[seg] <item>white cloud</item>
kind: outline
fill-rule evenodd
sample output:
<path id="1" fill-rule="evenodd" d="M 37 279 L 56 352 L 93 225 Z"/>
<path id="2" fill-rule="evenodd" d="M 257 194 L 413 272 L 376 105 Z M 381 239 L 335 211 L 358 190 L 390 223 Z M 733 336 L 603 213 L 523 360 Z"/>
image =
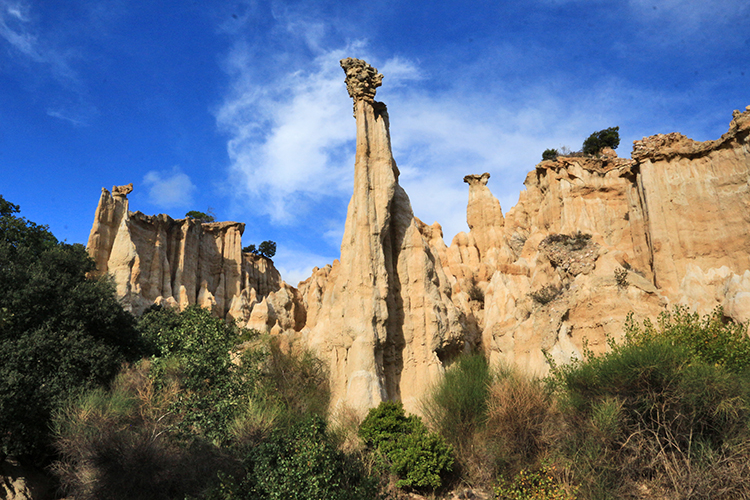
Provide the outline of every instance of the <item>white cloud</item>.
<path id="1" fill-rule="evenodd" d="M 229 60 L 230 71 L 234 76 L 234 89 L 216 114 L 219 126 L 230 134 L 228 148 L 233 179 L 238 180 L 240 192 L 251 197 L 259 210 L 269 215 L 276 222 L 291 223 L 302 208 L 327 196 L 342 196 L 348 188 L 355 130 L 351 116 L 351 104 L 347 97 L 338 61 L 346 55 L 346 50 L 331 51 L 316 58 L 308 69 L 289 68 L 289 72 L 282 72 L 268 84 L 262 85 L 254 77 L 251 58 L 247 48 L 238 45 Z"/>
<path id="2" fill-rule="evenodd" d="M 175 166 L 169 171 L 150 171 L 143 177 L 143 183 L 147 186 L 148 190 L 149 201 L 158 207 L 166 209 L 173 208 L 190 208 L 193 203 L 193 194 L 197 189 L 187 174 L 183 173 L 179 167 Z"/>

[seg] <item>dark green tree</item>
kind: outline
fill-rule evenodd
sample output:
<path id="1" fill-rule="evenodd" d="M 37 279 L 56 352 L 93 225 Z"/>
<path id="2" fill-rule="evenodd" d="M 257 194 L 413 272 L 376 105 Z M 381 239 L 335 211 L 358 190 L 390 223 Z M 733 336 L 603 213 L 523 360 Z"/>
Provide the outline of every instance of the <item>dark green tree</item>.
<path id="1" fill-rule="evenodd" d="M 257 246 L 253 244 L 243 247 L 242 251 L 244 252 L 251 253 L 265 257 L 271 259 L 275 255 L 276 251 L 276 243 L 270 240 L 266 240 L 261 243 Z"/>
<path id="2" fill-rule="evenodd" d="M 263 256 L 270 259 L 275 255 L 276 251 L 276 243 L 270 240 L 266 240 L 261 243 L 258 248 L 258 253 Z"/>
<path id="3" fill-rule="evenodd" d="M 556 149 L 546 149 L 542 154 L 542 160 L 553 160 L 557 158 L 559 154 L 558 150 Z"/>
<path id="4" fill-rule="evenodd" d="M 204 223 L 211 222 L 215 222 L 215 216 L 210 214 L 198 211 L 193 210 L 186 213 L 185 216 L 196 220 Z"/>
<path id="5" fill-rule="evenodd" d="M 87 278 L 87 274 L 95 268 L 83 246 L 59 243 L 46 226 L 38 225 L 18 216 L 19 207 L 0 197 L 0 453 L 30 458 L 42 463 L 50 452 L 51 438 L 49 428 L 50 417 L 71 394 L 106 383 L 114 376 L 122 362 L 140 355 L 141 345 L 131 315 L 124 311 L 115 296 L 113 284 L 108 279 L 96 280 Z"/>
<path id="6" fill-rule="evenodd" d="M 612 127 L 592 133 L 583 143 L 583 154 L 592 155 L 599 153 L 603 148 L 608 147 L 615 149 L 619 146 L 620 139 L 619 134 L 619 126 L 617 127 Z"/>

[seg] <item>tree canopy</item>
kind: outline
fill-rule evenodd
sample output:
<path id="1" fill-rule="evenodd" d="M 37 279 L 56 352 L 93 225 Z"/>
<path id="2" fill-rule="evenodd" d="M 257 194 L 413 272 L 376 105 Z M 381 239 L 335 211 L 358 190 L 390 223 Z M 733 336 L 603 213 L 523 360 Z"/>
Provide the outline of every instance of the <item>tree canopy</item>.
<path id="1" fill-rule="evenodd" d="M 599 153 L 603 148 L 608 147 L 615 149 L 619 146 L 620 139 L 619 134 L 619 126 L 617 127 L 612 127 L 592 133 L 583 143 L 583 153 L 591 155 Z"/>
<path id="2" fill-rule="evenodd" d="M 25 455 L 41 461 L 50 450 L 49 420 L 52 414 L 72 393 L 108 382 L 117 371 L 122 362 L 140 355 L 140 345 L 132 316 L 125 312 L 115 297 L 113 284 L 106 279 L 90 280 L 86 275 L 96 267 L 81 244 L 72 245 L 59 242 L 46 227 L 17 216 L 20 208 L 0 197 L 0 454 Z"/>

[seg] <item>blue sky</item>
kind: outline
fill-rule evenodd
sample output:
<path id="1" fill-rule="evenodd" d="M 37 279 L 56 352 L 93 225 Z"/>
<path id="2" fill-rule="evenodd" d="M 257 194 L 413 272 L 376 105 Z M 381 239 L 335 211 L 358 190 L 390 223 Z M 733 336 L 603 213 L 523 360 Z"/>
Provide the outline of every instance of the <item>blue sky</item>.
<path id="1" fill-rule="evenodd" d="M 130 209 L 181 217 L 189 210 L 213 211 L 218 220 L 245 221 L 244 244 L 277 241 L 276 265 L 292 285 L 337 257 L 352 184 L 355 124 L 338 59 L 350 56 L 366 59 L 386 76 L 377 97 L 389 106 L 394 154 L 416 215 L 428 223 L 441 222 L 447 243 L 465 227 L 466 174 L 491 172 L 489 185 L 506 211 L 517 202 L 526 175 L 549 147 L 578 149 L 590 133 L 611 126 L 620 126 L 619 156 L 629 157 L 633 141 L 652 134 L 679 131 L 696 140 L 716 139 L 727 130 L 732 111 L 750 104 L 750 5 L 746 0 L 570 0 L 516 0 L 488 2 L 394 1 L 276 1 L 0 0 L 0 194 L 20 207 L 26 218 L 49 226 L 59 240 L 86 243 L 101 188 L 134 182 Z"/>

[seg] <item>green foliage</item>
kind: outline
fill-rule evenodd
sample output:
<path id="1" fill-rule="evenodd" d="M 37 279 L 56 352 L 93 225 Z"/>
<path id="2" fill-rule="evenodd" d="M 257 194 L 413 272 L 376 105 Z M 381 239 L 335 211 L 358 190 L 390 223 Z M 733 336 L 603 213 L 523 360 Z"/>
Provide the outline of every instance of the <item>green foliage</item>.
<path id="1" fill-rule="evenodd" d="M 196 220 L 202 223 L 207 223 L 215 221 L 215 216 L 208 213 L 193 210 L 186 213 L 185 216 Z"/>
<path id="2" fill-rule="evenodd" d="M 452 447 L 445 443 L 444 439 L 437 434 L 429 432 L 419 417 L 412 415 L 407 417 L 400 402 L 383 402 L 376 408 L 371 409 L 360 427 L 359 435 L 368 446 L 377 450 L 386 461 L 391 471 L 399 477 L 397 486 L 419 489 L 436 489 L 440 487 L 446 474 L 452 470 L 454 460 Z"/>
<path id="3" fill-rule="evenodd" d="M 502 478 L 495 489 L 495 498 L 499 500 L 575 500 L 577 491 L 575 487 L 568 488 L 559 480 L 556 466 L 544 462 L 538 470 L 523 469 L 510 480 Z"/>
<path id="4" fill-rule="evenodd" d="M 276 251 L 276 243 L 270 240 L 266 240 L 261 243 L 257 248 L 254 244 L 243 247 L 242 252 L 252 253 L 271 259 L 275 255 Z"/>
<path id="5" fill-rule="evenodd" d="M 748 484 L 737 470 L 750 470 L 750 382 L 743 362 L 733 357 L 732 352 L 746 349 L 747 338 L 735 327 L 728 327 L 719 321 L 720 312 L 700 322 L 697 317 L 677 308 L 674 313 L 662 316 L 659 329 L 649 323 L 642 329 L 630 323 L 624 344 L 614 346 L 611 352 L 558 368 L 555 375 L 563 390 L 560 395 L 565 405 L 565 416 L 571 431 L 561 442 L 563 453 L 570 458 L 587 498 L 602 498 L 623 495 L 644 477 L 677 493 L 691 491 L 703 497 L 716 497 L 716 485 L 725 483 L 726 491 L 747 491 Z"/>
<path id="6" fill-rule="evenodd" d="M 320 417 L 312 416 L 302 421 L 287 431 L 277 430 L 270 439 L 250 450 L 247 462 L 252 463 L 251 471 L 241 484 L 246 496 L 236 496 L 232 498 L 256 498 L 286 500 L 349 499 L 377 499 L 377 484 L 366 476 L 361 464 L 348 458 L 345 454 L 335 449 L 326 433 L 326 424 Z"/>
<path id="7" fill-rule="evenodd" d="M 119 500 L 162 498 L 183 500 L 187 494 L 199 494 L 211 483 L 219 468 L 231 468 L 231 464 L 214 448 L 198 442 L 179 443 L 170 438 L 170 430 L 179 416 L 169 410 L 178 394 L 178 386 L 174 383 L 157 388 L 149 374 L 150 365 L 147 361 L 133 367 L 126 367 L 117 377 L 109 390 L 98 388 L 77 397 L 55 414 L 54 427 L 57 438 L 55 444 L 62 460 L 55 464 L 54 470 L 66 492 L 79 500 L 95 500 L 103 498 Z"/>
<path id="8" fill-rule="evenodd" d="M 627 270 L 623 268 L 617 268 L 614 272 L 615 281 L 618 287 L 623 288 L 627 288 L 628 284 L 627 274 L 628 274 Z"/>
<path id="9" fill-rule="evenodd" d="M 242 330 L 215 317 L 206 308 L 190 307 L 179 314 L 170 309 L 156 307 L 146 312 L 140 320 L 139 325 L 145 340 L 156 352 L 153 362 L 154 377 L 162 383 L 178 379 L 183 390 L 171 410 L 182 416 L 177 428 L 185 435 L 195 435 L 217 444 L 228 443 L 231 438 L 231 427 L 234 421 L 243 411 L 242 402 L 247 401 L 247 396 L 253 394 L 260 376 L 259 363 L 266 355 L 258 350 L 247 350 L 240 354 L 237 350 Z M 233 353 L 242 358 L 239 364 L 232 362 Z"/>
<path id="10" fill-rule="evenodd" d="M 750 336 L 748 336 L 748 326 L 732 322 L 725 321 L 722 309 L 718 308 L 708 315 L 701 317 L 696 313 L 690 313 L 685 307 L 677 306 L 670 312 L 665 312 L 660 315 L 656 325 L 646 319 L 642 327 L 634 323 L 631 314 L 625 326 L 626 337 L 630 343 L 643 343 L 655 338 L 663 338 L 676 345 L 684 345 L 694 353 L 698 358 L 707 363 L 720 365 L 735 373 L 745 373 L 750 367 Z"/>
<path id="11" fill-rule="evenodd" d="M 277 340 L 273 339 L 269 343 L 268 354 L 265 358 L 263 365 L 263 384 L 264 398 L 270 401 L 283 410 L 280 420 L 282 423 L 291 420 L 297 421 L 312 415 L 325 416 L 328 410 L 330 394 L 328 375 L 322 362 L 307 350 L 297 354 L 285 353 L 281 348 Z"/>
<path id="12" fill-rule="evenodd" d="M 470 443 L 472 435 L 484 426 L 487 416 L 487 405 L 490 385 L 493 378 L 486 358 L 481 354 L 472 354 L 458 357 L 455 363 L 446 371 L 445 375 L 424 404 L 424 414 L 431 425 L 457 449 L 462 450 L 464 443 Z"/>
<path id="13" fill-rule="evenodd" d="M 619 131 L 619 127 L 613 127 L 592 133 L 583 143 L 583 154 L 592 155 L 599 153 L 603 148 L 608 147 L 616 150 L 620 143 Z"/>
<path id="14" fill-rule="evenodd" d="M 557 149 L 546 149 L 542 154 L 542 160 L 554 160 L 558 157 L 559 153 Z"/>
<path id="15" fill-rule="evenodd" d="M 107 280 L 95 280 L 85 277 L 95 266 L 82 246 L 59 243 L 46 228 L 17 216 L 18 207 L 0 198 L 0 343 L 0 453 L 29 456 L 42 462 L 51 451 L 51 438 L 49 430 L 51 414 L 72 395 L 108 382 L 115 374 L 123 361 L 137 358 L 141 349 L 133 318 L 123 310 L 115 297 L 113 284 Z"/>

